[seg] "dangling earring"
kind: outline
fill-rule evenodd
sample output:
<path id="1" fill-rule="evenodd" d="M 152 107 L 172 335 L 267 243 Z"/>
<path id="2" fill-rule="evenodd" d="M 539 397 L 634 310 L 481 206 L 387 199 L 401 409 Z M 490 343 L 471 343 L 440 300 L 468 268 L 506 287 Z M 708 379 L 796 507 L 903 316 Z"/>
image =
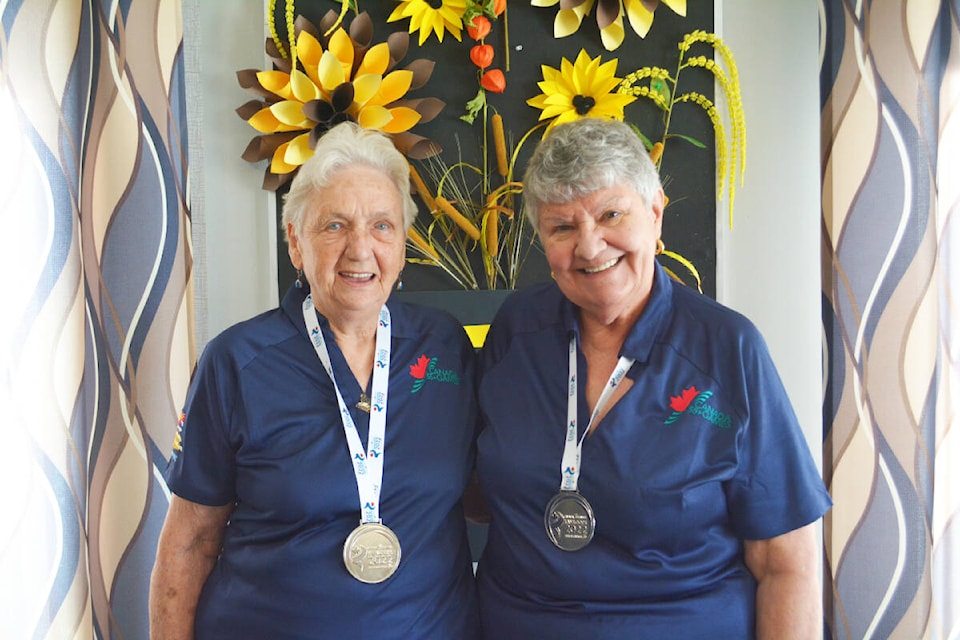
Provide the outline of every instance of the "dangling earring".
<path id="1" fill-rule="evenodd" d="M 398 292 L 403 290 L 403 285 L 402 276 L 403 272 L 401 271 L 398 275 L 397 281 L 395 287 L 395 288 Z"/>
<path id="2" fill-rule="evenodd" d="M 299 289 L 300 289 L 304 286 L 303 285 L 302 279 L 304 274 L 303 273 L 302 269 L 298 269 L 297 272 L 297 277 L 295 283 L 295 287 Z"/>
<path id="3" fill-rule="evenodd" d="M 665 247 L 664 243 L 661 238 L 657 238 L 657 246 L 655 251 L 655 255 L 659 255 L 662 254 L 665 249 Z"/>

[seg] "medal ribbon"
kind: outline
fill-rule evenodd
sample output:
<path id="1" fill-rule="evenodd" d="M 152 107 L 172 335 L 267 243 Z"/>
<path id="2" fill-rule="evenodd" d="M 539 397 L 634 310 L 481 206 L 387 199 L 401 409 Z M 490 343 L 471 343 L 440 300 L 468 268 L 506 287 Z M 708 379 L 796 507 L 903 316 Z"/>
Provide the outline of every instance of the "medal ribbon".
<path id="1" fill-rule="evenodd" d="M 636 359 L 621 356 L 599 398 L 590 418 L 587 428 L 578 441 L 577 434 L 578 401 L 577 396 L 577 360 L 576 337 L 571 335 L 568 352 L 569 362 L 568 368 L 569 372 L 567 424 L 567 432 L 561 467 L 561 491 L 576 491 L 580 472 L 580 465 L 583 440 L 590 431 L 602 410 Z"/>
<path id="2" fill-rule="evenodd" d="M 369 422 L 368 444 L 365 452 L 354 421 L 345 403 L 335 378 L 329 354 L 312 301 L 312 296 L 308 295 L 302 306 L 303 315 L 308 334 L 317 354 L 335 389 L 344 429 L 352 461 L 360 499 L 361 523 L 380 523 L 379 510 L 379 499 L 382 481 L 391 338 L 390 313 L 385 305 L 381 308 L 376 334 L 376 349 L 371 389 L 371 406 Z"/>

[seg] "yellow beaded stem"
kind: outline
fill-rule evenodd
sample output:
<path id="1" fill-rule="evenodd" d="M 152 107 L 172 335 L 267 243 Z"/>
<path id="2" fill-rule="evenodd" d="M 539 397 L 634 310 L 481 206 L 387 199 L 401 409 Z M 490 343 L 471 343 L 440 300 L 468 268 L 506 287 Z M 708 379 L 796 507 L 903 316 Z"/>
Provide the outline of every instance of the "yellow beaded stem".
<path id="1" fill-rule="evenodd" d="M 329 37 L 337 28 L 341 26 L 348 10 L 350 7 L 350 0 L 341 0 L 341 10 L 335 22 L 324 34 L 325 37 Z"/>
<path id="2" fill-rule="evenodd" d="M 276 26 L 275 16 L 276 0 L 268 0 L 266 19 L 267 25 L 268 25 L 271 37 L 280 55 L 285 58 L 287 57 L 287 53 L 285 45 L 281 41 Z"/>
<path id="3" fill-rule="evenodd" d="M 297 61 L 296 42 L 296 38 L 294 26 L 294 0 L 285 0 L 285 14 L 288 40 L 290 47 L 290 58 L 292 65 L 292 69 L 296 68 Z"/>

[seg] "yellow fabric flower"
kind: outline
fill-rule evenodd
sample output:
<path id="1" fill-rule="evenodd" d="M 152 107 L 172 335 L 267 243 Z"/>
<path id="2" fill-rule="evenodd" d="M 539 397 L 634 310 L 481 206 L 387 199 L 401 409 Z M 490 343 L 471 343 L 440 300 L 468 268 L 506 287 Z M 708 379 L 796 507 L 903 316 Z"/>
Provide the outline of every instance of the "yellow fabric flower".
<path id="1" fill-rule="evenodd" d="M 419 30 L 419 45 L 422 45 L 433 32 L 441 43 L 443 41 L 444 33 L 448 32 L 461 42 L 462 22 L 463 16 L 466 11 L 466 0 L 440 0 L 440 8 L 436 8 L 427 0 L 397 0 L 399 4 L 388 18 L 386 22 L 393 22 L 406 18 L 410 18 L 409 33 L 412 34 Z"/>
<path id="2" fill-rule="evenodd" d="M 431 75 L 433 65 L 419 60 L 406 69 L 391 69 L 402 53 L 392 52 L 389 42 L 377 44 L 362 52 L 362 58 L 355 60 L 357 49 L 353 36 L 338 27 L 323 45 L 312 28 L 300 30 L 295 48 L 298 65 L 286 65 L 289 70 L 243 71 L 238 74 L 241 85 L 265 98 L 242 106 L 237 112 L 262 135 L 253 140 L 243 157 L 252 162 L 270 157 L 264 188 L 273 190 L 288 179 L 312 154 L 317 139 L 331 127 L 346 120 L 354 121 L 364 128 L 380 130 L 393 136 L 398 148 L 409 155 L 425 157 L 440 150 L 433 142 L 408 132 L 419 122 L 431 120 L 442 107 L 442 103 L 433 99 L 410 100 L 404 98 L 409 89 L 421 86 Z M 401 50 L 406 50 L 406 43 L 393 42 Z M 365 31 L 366 24 L 360 24 L 359 31 Z M 369 18 L 363 14 L 361 20 L 368 22 Z"/>
<path id="3" fill-rule="evenodd" d="M 554 38 L 566 37 L 578 31 L 583 19 L 596 5 L 598 26 L 604 47 L 610 51 L 617 49 L 623 42 L 625 33 L 622 16 L 626 15 L 633 30 L 642 38 L 646 36 L 653 23 L 655 10 L 660 0 L 566 0 L 558 11 L 554 25 Z M 679 15 L 686 16 L 686 0 L 662 0 L 666 5 Z M 551 7 L 559 4 L 560 0 L 531 0 L 532 6 Z"/>
<path id="4" fill-rule="evenodd" d="M 618 60 L 614 59 L 602 64 L 599 56 L 593 60 L 582 48 L 573 64 L 563 57 L 560 70 L 545 65 L 541 66 L 544 80 L 537 84 L 543 94 L 527 100 L 528 105 L 542 110 L 539 120 L 553 119 L 547 127 L 547 132 L 558 124 L 586 117 L 603 117 L 623 121 L 625 106 L 635 100 L 636 96 L 611 93 L 622 81 L 615 76 Z"/>

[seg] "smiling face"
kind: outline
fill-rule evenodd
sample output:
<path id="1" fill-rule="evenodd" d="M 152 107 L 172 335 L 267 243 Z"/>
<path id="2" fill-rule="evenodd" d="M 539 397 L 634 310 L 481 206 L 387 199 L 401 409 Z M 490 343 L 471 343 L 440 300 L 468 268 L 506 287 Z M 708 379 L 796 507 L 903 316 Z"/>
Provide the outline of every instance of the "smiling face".
<path id="1" fill-rule="evenodd" d="M 634 321 L 645 305 L 653 285 L 655 252 L 661 232 L 664 193 L 659 189 L 649 205 L 631 188 L 618 183 L 562 204 L 546 203 L 539 208 L 539 233 L 552 274 L 563 293 L 592 320 L 608 325 L 618 320 Z"/>
<path id="2" fill-rule="evenodd" d="M 311 201 L 313 206 L 306 212 L 301 231 L 288 224 L 290 260 L 295 268 L 302 269 L 310 286 L 315 306 L 334 325 L 375 322 L 380 309 L 387 299 L 403 267 L 405 255 L 405 236 L 402 199 L 393 182 L 382 172 L 367 165 L 357 164 L 340 169 L 331 175 L 327 186 L 317 190 Z"/>

